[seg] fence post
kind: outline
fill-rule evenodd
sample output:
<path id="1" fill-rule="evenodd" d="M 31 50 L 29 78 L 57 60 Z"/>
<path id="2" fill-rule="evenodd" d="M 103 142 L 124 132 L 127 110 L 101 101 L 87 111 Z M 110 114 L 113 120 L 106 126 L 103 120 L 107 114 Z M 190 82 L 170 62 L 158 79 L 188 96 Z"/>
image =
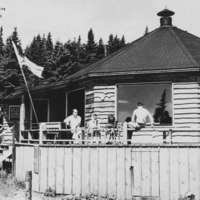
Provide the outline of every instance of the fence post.
<path id="1" fill-rule="evenodd" d="M 173 137 L 172 133 L 173 135 L 172 129 L 169 130 L 170 138 L 170 144 L 174 143 L 173 142 L 173 138 L 171 137 Z"/>
<path id="2" fill-rule="evenodd" d="M 28 171 L 26 172 L 25 185 L 25 200 L 32 200 L 32 171 Z"/>
<path id="3" fill-rule="evenodd" d="M 123 143 L 126 144 L 127 144 L 127 122 L 124 122 L 123 125 Z"/>
<path id="4" fill-rule="evenodd" d="M 12 128 L 12 176 L 15 176 L 15 170 L 16 158 L 16 154 L 15 139 L 15 124 Z"/>
<path id="5" fill-rule="evenodd" d="M 163 144 L 166 144 L 166 139 L 167 135 L 166 131 L 163 131 Z"/>
<path id="6" fill-rule="evenodd" d="M 42 144 L 43 132 L 43 125 L 45 124 L 41 123 L 40 122 L 39 129 L 39 144 Z"/>

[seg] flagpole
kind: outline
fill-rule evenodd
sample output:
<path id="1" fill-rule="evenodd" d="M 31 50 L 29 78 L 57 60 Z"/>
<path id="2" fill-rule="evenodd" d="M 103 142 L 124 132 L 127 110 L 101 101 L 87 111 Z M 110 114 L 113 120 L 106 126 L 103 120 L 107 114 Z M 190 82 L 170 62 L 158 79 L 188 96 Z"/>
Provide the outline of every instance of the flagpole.
<path id="1" fill-rule="evenodd" d="M 24 79 L 25 84 L 28 92 L 29 97 L 33 110 L 36 120 L 37 124 L 39 124 L 38 118 L 36 113 L 34 105 L 32 99 L 28 86 L 25 76 L 23 72 L 23 70 L 21 64 L 19 64 L 20 66 L 21 72 Z"/>
<path id="2" fill-rule="evenodd" d="M 36 113 L 34 105 L 32 99 L 28 86 L 25 76 L 23 71 L 21 62 L 16 51 L 17 51 L 17 50 L 13 41 L 12 40 L 13 48 L 14 48 L 17 59 L 20 66 L 20 68 L 25 84 L 26 88 L 28 92 L 29 97 L 33 110 L 36 120 L 37 124 L 39 124 L 38 118 Z"/>

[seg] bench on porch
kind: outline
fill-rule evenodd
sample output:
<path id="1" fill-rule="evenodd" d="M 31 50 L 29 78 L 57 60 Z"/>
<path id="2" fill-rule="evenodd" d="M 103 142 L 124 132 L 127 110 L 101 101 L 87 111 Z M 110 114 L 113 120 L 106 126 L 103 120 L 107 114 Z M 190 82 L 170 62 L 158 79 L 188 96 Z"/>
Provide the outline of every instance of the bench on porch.
<path id="1" fill-rule="evenodd" d="M 45 123 L 41 123 L 40 128 L 40 134 L 42 134 L 42 139 L 43 141 L 48 140 L 53 140 L 53 141 L 57 139 L 59 134 L 59 130 L 61 129 L 61 123 L 59 122 L 49 122 Z"/>

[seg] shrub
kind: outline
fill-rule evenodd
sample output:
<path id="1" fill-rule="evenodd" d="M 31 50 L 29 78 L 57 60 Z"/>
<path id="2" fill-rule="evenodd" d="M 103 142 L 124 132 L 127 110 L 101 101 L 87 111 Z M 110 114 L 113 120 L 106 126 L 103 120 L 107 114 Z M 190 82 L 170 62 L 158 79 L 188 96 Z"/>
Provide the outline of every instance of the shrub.
<path id="1" fill-rule="evenodd" d="M 56 195 L 55 190 L 51 188 L 49 188 L 45 191 L 44 196 L 55 197 Z"/>

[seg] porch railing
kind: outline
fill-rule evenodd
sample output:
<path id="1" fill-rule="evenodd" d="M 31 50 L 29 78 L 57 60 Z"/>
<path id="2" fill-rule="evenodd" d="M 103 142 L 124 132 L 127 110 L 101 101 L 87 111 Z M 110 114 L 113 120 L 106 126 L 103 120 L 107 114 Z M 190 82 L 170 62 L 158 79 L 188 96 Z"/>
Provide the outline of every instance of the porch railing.
<path id="1" fill-rule="evenodd" d="M 144 128 L 138 131 L 132 128 L 128 128 L 126 122 L 117 126 L 117 128 L 111 129 L 103 125 L 100 129 L 101 137 L 93 137 L 90 133 L 89 129 L 86 127 L 81 127 L 81 133 L 77 142 L 69 137 L 71 130 L 63 128 L 60 122 L 48 122 L 46 123 L 40 123 L 39 129 L 32 129 L 21 131 L 20 136 L 20 143 L 24 143 L 55 144 L 81 144 L 85 145 L 92 144 L 125 144 L 137 143 L 137 139 L 141 137 L 140 143 L 164 143 L 162 144 L 169 143 L 167 144 L 177 143 L 176 139 L 177 137 L 188 138 L 186 137 L 196 138 L 195 141 L 200 143 L 200 128 L 182 127 L 183 128 L 177 127 L 160 127 L 162 126 L 148 127 Z M 114 132 L 112 138 L 109 133 Z M 131 138 L 128 137 L 131 135 Z"/>

